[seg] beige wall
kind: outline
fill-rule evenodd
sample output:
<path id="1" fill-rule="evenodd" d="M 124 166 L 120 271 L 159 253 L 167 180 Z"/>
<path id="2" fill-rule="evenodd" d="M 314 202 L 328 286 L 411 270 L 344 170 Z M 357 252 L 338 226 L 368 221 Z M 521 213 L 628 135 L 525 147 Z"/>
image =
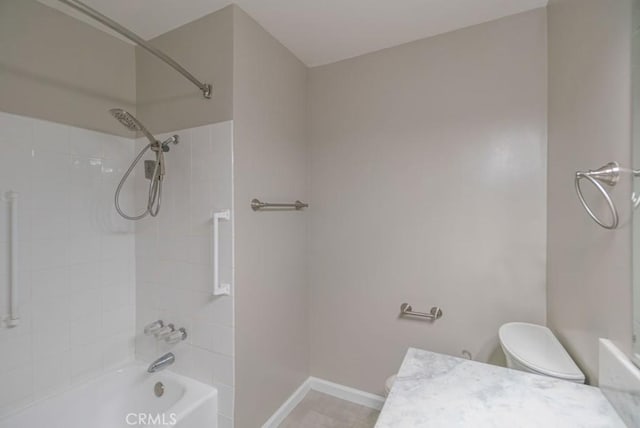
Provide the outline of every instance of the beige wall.
<path id="1" fill-rule="evenodd" d="M 597 379 L 597 337 L 610 337 L 628 352 L 631 346 L 630 236 L 627 216 L 621 229 L 612 233 L 596 227 L 577 204 L 571 179 L 575 170 L 598 166 L 612 159 L 630 165 L 629 0 L 551 0 L 548 11 L 537 10 L 310 70 L 241 10 L 233 5 L 152 40 L 201 80 L 215 84 L 213 98 L 205 101 L 196 87 L 148 53 L 32 0 L 0 0 L 0 110 L 122 135 L 127 133 L 105 111 L 116 106 L 135 111 L 154 133 L 234 119 L 236 300 L 236 427 L 258 427 L 310 374 L 380 394 L 384 378 L 396 370 L 408 345 L 456 355 L 468 348 L 478 360 L 497 360 L 497 328 L 504 322 L 518 320 L 545 323 L 545 318 L 593 381 Z M 248 203 L 253 196 L 268 200 L 310 200 L 311 208 L 303 212 L 252 212 Z M 435 324 L 397 319 L 398 307 L 405 300 L 421 311 L 440 304 L 445 316 Z M 549 38 L 549 134 L 548 199 L 546 203 L 547 23 Z M 631 180 L 627 178 L 613 191 L 619 206 L 627 203 Z M 545 301 L 545 260 L 549 293 Z"/>
<path id="2" fill-rule="evenodd" d="M 307 150 L 305 127 L 307 68 L 238 7 L 234 9 L 234 168 L 236 313 L 236 428 L 254 428 L 262 425 L 268 418 L 309 375 L 308 290 L 306 276 L 306 246 L 307 218 L 315 206 L 306 211 L 254 212 L 249 207 L 250 199 L 257 197 L 266 201 L 288 201 L 308 199 L 307 180 Z"/>
<path id="3" fill-rule="evenodd" d="M 260 426 L 309 375 L 308 288 L 306 278 L 306 212 L 253 213 L 248 203 L 254 196 L 269 200 L 307 199 L 307 147 L 305 138 L 306 86 L 307 68 L 238 7 L 231 6 L 153 39 L 152 43 L 177 60 L 198 78 L 214 84 L 213 99 L 204 101 L 195 86 L 138 47 L 137 52 L 138 117 L 154 132 L 163 132 L 233 119 L 234 123 L 235 309 L 236 342 L 235 347 L 235 426 L 239 428 Z"/>
<path id="4" fill-rule="evenodd" d="M 8 112 L 120 135 L 132 136 L 106 112 L 109 108 L 120 107 L 135 111 L 135 54 L 134 47 L 95 28 L 32 0 L 0 0 L 0 111 Z"/>
<path id="5" fill-rule="evenodd" d="M 630 0 L 552 0 L 548 7 L 549 47 L 549 153 L 548 176 L 548 322 L 593 383 L 597 382 L 598 337 L 613 339 L 627 353 L 631 347 L 631 232 L 628 224 L 630 181 L 628 173 L 612 192 L 616 203 L 623 212 L 623 223 L 617 231 L 610 231 L 599 227 L 589 218 L 577 200 L 573 185 L 573 175 L 577 170 L 592 169 L 612 160 L 619 161 L 623 167 L 629 167 L 631 162 L 630 131 L 630 17 L 631 13 Z M 598 210 L 604 209 L 602 199 L 593 201 Z"/>
<path id="6" fill-rule="evenodd" d="M 632 143 L 633 165 L 634 170 L 640 169 L 640 0 L 633 0 L 633 16 L 632 63 Z M 635 222 L 633 226 L 633 232 L 632 243 L 636 247 L 636 251 L 632 251 L 633 259 L 633 323 L 633 331 L 636 336 L 640 338 L 640 214 L 637 209 L 634 214 L 635 216 Z M 640 340 L 636 340 L 633 344 L 633 352 L 636 364 L 640 365 Z M 640 182 L 634 181 L 634 192 L 640 195 Z"/>
<path id="7" fill-rule="evenodd" d="M 546 16 L 544 8 L 310 70 L 309 111 L 311 154 L 310 264 L 311 298 L 311 375 L 381 394 L 385 378 L 396 371 L 408 346 L 456 355 L 466 348 L 479 360 L 488 361 L 497 347 L 497 330 L 502 323 L 519 320 L 545 324 L 546 48 Z M 441 305 L 445 316 L 435 323 L 398 319 L 399 307 L 404 301 L 425 312 L 432 306 Z"/>
<path id="8" fill-rule="evenodd" d="M 137 86 L 137 104 L 139 117 L 152 132 L 165 132 L 229 120 L 232 118 L 233 88 L 233 7 L 227 7 L 152 39 L 150 43 L 170 56 L 202 82 L 214 84 L 212 99 L 205 99 L 195 85 L 164 63 L 141 48 L 136 48 Z"/>

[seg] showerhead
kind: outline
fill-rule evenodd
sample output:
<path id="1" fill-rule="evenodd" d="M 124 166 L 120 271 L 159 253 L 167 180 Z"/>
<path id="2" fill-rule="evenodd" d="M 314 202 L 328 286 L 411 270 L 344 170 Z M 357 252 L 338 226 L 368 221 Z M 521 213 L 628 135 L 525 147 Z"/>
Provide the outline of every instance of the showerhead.
<path id="1" fill-rule="evenodd" d="M 122 124 L 129 129 L 133 131 L 140 131 L 144 128 L 142 124 L 134 117 L 129 113 L 122 109 L 113 108 L 108 111 Z"/>
<path id="2" fill-rule="evenodd" d="M 157 145 L 157 140 L 153 136 L 133 115 L 126 111 L 118 108 L 108 110 L 123 126 L 132 131 L 137 131 L 142 132 L 145 136 L 152 144 Z"/>

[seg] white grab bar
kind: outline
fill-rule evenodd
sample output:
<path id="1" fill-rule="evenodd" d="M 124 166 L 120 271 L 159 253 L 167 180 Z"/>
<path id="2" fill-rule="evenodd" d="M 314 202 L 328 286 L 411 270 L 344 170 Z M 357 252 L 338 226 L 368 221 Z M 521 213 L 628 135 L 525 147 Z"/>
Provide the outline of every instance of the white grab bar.
<path id="1" fill-rule="evenodd" d="M 13 191 L 5 192 L 5 199 L 10 203 L 10 265 L 9 269 L 10 273 L 10 282 L 9 286 L 10 302 L 10 313 L 7 322 L 7 327 L 14 327 L 19 324 L 18 285 L 18 193 Z"/>
<path id="2" fill-rule="evenodd" d="M 212 249 L 213 267 L 213 295 L 230 295 L 231 289 L 231 285 L 228 283 L 220 283 L 219 274 L 219 222 L 223 220 L 230 220 L 230 211 L 228 210 L 218 212 L 214 212 L 213 215 Z"/>

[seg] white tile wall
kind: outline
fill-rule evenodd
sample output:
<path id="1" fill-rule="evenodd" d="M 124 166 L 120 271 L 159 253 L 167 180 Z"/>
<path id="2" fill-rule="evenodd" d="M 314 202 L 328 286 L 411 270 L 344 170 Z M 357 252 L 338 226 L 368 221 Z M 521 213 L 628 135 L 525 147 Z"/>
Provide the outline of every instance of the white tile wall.
<path id="1" fill-rule="evenodd" d="M 219 421 L 221 427 L 232 427 L 234 391 L 234 325 L 232 296 L 212 297 L 211 228 L 211 211 L 232 209 L 232 121 L 174 132 L 180 136 L 180 142 L 166 154 L 166 179 L 160 214 L 155 218 L 148 218 L 137 223 L 136 228 L 137 323 L 136 358 L 145 361 L 151 361 L 170 350 L 176 355 L 176 363 L 171 369 L 216 387 L 219 391 Z M 140 333 L 145 325 L 157 319 L 188 329 L 188 341 L 172 346 L 168 346 Z M 220 225 L 221 281 L 233 283 L 233 220 Z M 142 210 L 149 183 L 140 174 L 136 184 L 136 209 Z M 138 147 L 142 148 L 146 141 L 138 140 Z M 166 138 L 169 134 L 158 137 Z"/>
<path id="2" fill-rule="evenodd" d="M 133 157 L 134 140 L 0 112 L 0 197 L 8 190 L 19 191 L 20 326 L 9 329 L 3 323 L 0 330 L 0 415 L 10 412 L 32 401 L 97 375 L 103 371 L 131 359 L 134 353 L 135 299 L 134 229 L 132 224 L 118 217 L 113 207 L 113 192 L 123 172 Z M 0 316 L 3 320 L 8 312 L 8 204 L 0 198 Z M 130 206 L 133 195 L 133 186 L 122 194 Z"/>

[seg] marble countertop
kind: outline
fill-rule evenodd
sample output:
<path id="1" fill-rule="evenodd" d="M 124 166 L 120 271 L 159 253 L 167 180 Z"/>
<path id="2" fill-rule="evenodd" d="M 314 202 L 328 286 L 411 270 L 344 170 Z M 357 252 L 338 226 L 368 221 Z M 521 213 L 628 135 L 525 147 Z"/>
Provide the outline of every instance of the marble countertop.
<path id="1" fill-rule="evenodd" d="M 613 428 L 626 426 L 598 388 L 578 384 L 431 352 L 409 348 L 392 389 L 379 417 L 376 428 L 428 427 L 483 427 L 528 428 L 552 427 L 556 428 L 601 427 Z"/>

